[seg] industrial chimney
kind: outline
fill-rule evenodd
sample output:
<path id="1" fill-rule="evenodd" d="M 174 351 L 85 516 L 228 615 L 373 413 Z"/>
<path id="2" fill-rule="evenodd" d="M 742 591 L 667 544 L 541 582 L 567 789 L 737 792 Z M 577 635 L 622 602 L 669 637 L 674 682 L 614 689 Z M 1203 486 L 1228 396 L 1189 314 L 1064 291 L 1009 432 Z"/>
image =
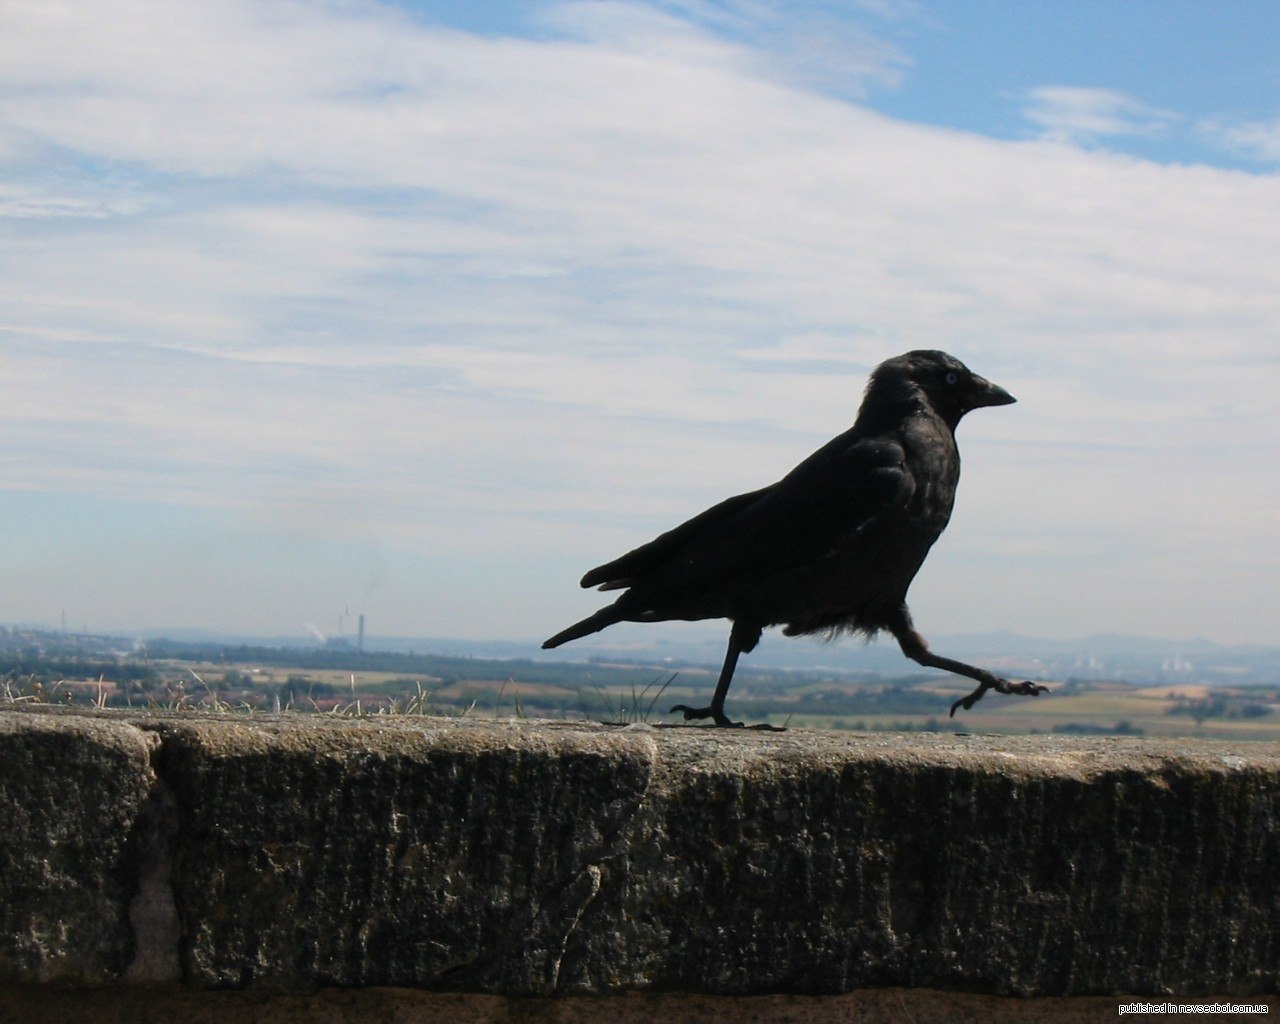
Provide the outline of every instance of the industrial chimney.
<path id="1" fill-rule="evenodd" d="M 358 619 L 357 650 L 363 653 L 364 647 L 365 621 L 364 614 L 360 612 Z"/>

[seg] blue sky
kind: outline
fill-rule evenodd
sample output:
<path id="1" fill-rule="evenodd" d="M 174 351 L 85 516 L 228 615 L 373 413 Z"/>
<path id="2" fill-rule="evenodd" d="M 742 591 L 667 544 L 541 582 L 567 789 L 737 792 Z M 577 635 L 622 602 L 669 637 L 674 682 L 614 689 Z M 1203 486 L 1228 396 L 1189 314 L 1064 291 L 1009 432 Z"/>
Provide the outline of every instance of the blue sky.
<path id="1" fill-rule="evenodd" d="M 926 634 L 1006 629 L 1066 639 L 1102 631 L 1273 643 L 1280 602 L 1280 426 L 1280 6 L 1272 3 L 719 2 L 327 3 L 221 0 L 167 6 L 46 1 L 0 12 L 0 571 L 0 621 L 132 631 L 185 625 L 264 635 L 334 629 L 362 609 L 373 633 L 539 639 L 597 605 L 575 585 L 582 572 L 728 495 L 766 484 L 851 421 L 869 368 L 911 347 L 943 347 L 1014 392 L 1020 404 L 975 413 L 959 429 L 966 469 L 953 522 L 912 589 L 911 605 Z"/>

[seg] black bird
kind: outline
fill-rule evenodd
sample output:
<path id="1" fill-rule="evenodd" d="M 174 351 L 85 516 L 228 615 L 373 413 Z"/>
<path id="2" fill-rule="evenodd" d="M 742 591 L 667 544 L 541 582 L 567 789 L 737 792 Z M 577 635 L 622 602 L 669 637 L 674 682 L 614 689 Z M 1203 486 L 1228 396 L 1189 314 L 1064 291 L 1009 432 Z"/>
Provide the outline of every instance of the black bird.
<path id="1" fill-rule="evenodd" d="M 739 655 L 754 650 L 765 627 L 781 625 L 785 635 L 860 633 L 869 638 L 887 629 L 911 660 L 978 680 L 978 688 L 951 706 L 968 710 L 990 689 L 1009 694 L 1037 695 L 1046 688 L 1028 681 L 1015 684 L 982 669 L 932 653 L 914 626 L 905 600 L 908 587 L 949 520 L 961 466 L 954 431 L 961 418 L 972 409 L 1013 403 L 1015 398 L 942 351 L 919 350 L 885 361 L 872 372 L 856 422 L 773 485 L 728 499 L 640 547 L 585 574 L 581 586 L 625 591 L 614 603 L 546 640 L 542 648 L 553 648 L 621 621 L 643 622 L 726 618 L 732 621 L 728 648 L 711 704 L 705 708 L 675 707 L 687 720 L 711 718 L 716 726 L 738 726 L 725 715 L 724 702 Z"/>

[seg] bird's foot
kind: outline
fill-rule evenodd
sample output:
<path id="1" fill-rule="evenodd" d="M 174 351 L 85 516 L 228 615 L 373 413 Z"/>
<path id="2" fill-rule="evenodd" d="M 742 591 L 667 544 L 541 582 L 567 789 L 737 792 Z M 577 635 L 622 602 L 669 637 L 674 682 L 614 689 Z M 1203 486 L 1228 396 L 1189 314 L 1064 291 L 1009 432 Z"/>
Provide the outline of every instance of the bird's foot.
<path id="1" fill-rule="evenodd" d="M 958 709 L 970 710 L 985 694 L 988 689 L 993 689 L 1003 694 L 1037 696 L 1043 692 L 1048 692 L 1048 686 L 1027 681 L 1016 683 L 994 676 L 991 681 L 984 681 L 971 693 L 952 704 L 949 716 L 953 717 Z"/>
<path id="2" fill-rule="evenodd" d="M 693 708 L 686 705 L 677 705 L 671 709 L 671 713 L 682 713 L 686 721 L 712 718 L 714 727 L 729 728 L 776 732 L 786 731 L 786 726 L 776 726 L 766 723 L 747 726 L 742 722 L 735 722 L 728 719 L 724 714 L 722 709 L 710 707 L 700 708 Z"/>
<path id="3" fill-rule="evenodd" d="M 672 714 L 679 712 L 683 713 L 683 717 L 687 721 L 711 718 L 716 727 L 731 728 L 744 728 L 744 723 L 731 721 L 723 712 L 722 708 L 714 707 L 693 708 L 684 704 L 675 706 L 670 710 Z"/>

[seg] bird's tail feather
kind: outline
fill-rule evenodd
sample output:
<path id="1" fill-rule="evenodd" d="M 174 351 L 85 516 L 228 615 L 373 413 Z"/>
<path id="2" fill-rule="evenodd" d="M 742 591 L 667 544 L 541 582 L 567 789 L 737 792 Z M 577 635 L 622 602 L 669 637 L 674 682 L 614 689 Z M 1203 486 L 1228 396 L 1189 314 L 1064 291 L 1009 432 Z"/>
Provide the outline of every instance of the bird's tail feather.
<path id="1" fill-rule="evenodd" d="M 562 644 L 599 631 L 621 620 L 622 616 L 616 607 L 611 605 L 602 609 L 556 634 L 542 644 L 543 649 L 555 648 Z"/>

